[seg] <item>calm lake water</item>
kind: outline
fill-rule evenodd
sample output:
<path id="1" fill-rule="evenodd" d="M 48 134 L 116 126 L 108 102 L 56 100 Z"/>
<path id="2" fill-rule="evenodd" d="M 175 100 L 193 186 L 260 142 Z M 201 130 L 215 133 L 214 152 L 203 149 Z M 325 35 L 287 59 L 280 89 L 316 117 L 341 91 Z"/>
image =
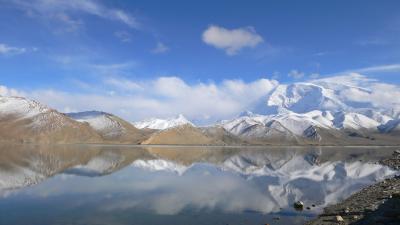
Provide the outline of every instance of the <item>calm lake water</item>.
<path id="1" fill-rule="evenodd" d="M 251 148 L 209 147 L 152 147 L 63 145 L 58 146 L 2 145 L 0 149 L 0 224 L 4 225 L 91 224 L 165 224 L 247 224 L 301 224 L 315 217 L 326 205 L 336 203 L 362 188 L 394 174 L 394 171 L 375 163 L 381 159 L 390 156 L 394 149 L 387 147 L 372 148 L 286 147 L 255 147 Z M 298 211 L 293 209 L 293 203 L 298 200 L 302 200 L 309 209 Z"/>

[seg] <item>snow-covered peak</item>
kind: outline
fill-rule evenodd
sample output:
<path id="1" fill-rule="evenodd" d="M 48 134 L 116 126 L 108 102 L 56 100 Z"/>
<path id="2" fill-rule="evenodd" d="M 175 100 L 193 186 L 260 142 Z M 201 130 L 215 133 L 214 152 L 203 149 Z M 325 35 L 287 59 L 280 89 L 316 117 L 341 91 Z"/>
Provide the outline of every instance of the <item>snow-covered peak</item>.
<path id="1" fill-rule="evenodd" d="M 139 128 L 140 129 L 145 129 L 143 128 L 162 130 L 187 124 L 194 126 L 195 125 L 188 120 L 181 114 L 173 118 L 162 119 L 156 118 L 148 119 L 143 121 L 135 122 L 133 123 L 135 127 Z"/>
<path id="2" fill-rule="evenodd" d="M 306 113 L 315 110 L 319 110 L 323 111 L 327 110 L 332 111 L 341 111 L 347 109 L 347 105 L 342 102 L 335 94 L 335 91 L 313 83 L 295 83 L 288 85 L 280 85 L 266 97 L 266 102 L 264 99 L 264 105 L 258 105 L 256 111 L 257 112 L 263 114 L 271 114 L 284 113 L 288 111 L 299 113 Z"/>
<path id="3" fill-rule="evenodd" d="M 335 121 L 335 127 L 360 129 L 361 128 L 374 128 L 391 120 L 399 118 L 400 112 L 400 104 L 387 102 L 395 102 L 388 100 L 387 96 L 383 93 L 386 89 L 395 88 L 393 85 L 385 84 L 356 73 L 349 73 L 351 74 L 339 76 L 289 84 L 283 84 L 279 85 L 252 108 L 249 108 L 254 112 L 263 115 L 279 116 L 291 113 L 302 114 L 308 114 L 312 112 L 328 112 L 332 114 L 337 114 L 339 122 Z M 320 115 L 316 115 L 316 120 L 325 124 L 324 119 L 325 116 Z M 327 119 L 333 122 L 333 117 Z M 339 117 L 341 113 L 343 118 Z"/>
<path id="4" fill-rule="evenodd" d="M 37 115 L 41 113 L 45 113 L 51 111 L 51 109 L 35 101 L 31 100 L 21 97 L 8 97 L 0 96 L 0 114 L 4 116 L 9 115 L 16 115 L 25 118 L 32 117 Z"/>

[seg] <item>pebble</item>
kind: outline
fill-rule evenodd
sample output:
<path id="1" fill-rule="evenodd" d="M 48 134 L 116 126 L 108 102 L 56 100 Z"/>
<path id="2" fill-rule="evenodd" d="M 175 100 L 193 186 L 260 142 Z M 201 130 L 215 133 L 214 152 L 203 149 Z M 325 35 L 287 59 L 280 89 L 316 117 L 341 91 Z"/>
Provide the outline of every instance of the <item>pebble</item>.
<path id="1" fill-rule="evenodd" d="M 342 216 L 338 215 L 335 217 L 335 221 L 338 222 L 344 222 L 344 220 Z"/>

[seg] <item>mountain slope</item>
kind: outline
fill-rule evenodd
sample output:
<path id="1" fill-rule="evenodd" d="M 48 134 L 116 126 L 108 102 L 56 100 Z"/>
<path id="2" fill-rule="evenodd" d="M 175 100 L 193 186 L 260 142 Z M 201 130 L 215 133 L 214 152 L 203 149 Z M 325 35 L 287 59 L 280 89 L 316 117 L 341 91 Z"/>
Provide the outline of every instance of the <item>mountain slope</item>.
<path id="1" fill-rule="evenodd" d="M 140 129 L 144 129 L 146 128 L 151 129 L 162 130 L 187 124 L 194 126 L 194 125 L 181 114 L 174 118 L 162 119 L 155 118 L 137 122 L 133 122 L 134 126 Z"/>
<path id="2" fill-rule="evenodd" d="M 35 101 L 20 97 L 0 97 L 0 141 L 44 143 L 97 143 L 102 142 L 102 138 L 90 127 L 86 124 L 79 123 L 60 113 L 55 110 L 50 108 Z"/>
<path id="3" fill-rule="evenodd" d="M 66 114 L 71 118 L 82 123 L 88 123 L 92 128 L 98 132 L 104 140 L 109 141 L 117 141 L 120 143 L 132 143 L 137 144 L 146 139 L 151 132 L 148 130 L 140 130 L 138 129 L 128 122 L 112 114 L 96 111 L 85 111 L 87 112 L 71 113 Z"/>

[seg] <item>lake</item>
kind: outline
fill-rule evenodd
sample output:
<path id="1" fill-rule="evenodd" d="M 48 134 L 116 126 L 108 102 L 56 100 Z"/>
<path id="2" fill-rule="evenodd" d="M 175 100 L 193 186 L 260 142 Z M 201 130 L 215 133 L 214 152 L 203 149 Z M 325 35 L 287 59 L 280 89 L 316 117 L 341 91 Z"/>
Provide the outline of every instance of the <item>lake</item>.
<path id="1" fill-rule="evenodd" d="M 342 200 L 362 188 L 395 174 L 393 170 L 375 163 L 381 159 L 389 157 L 395 148 L 389 147 L 214 147 L 154 146 L 150 147 L 99 145 L 0 145 L 0 224 L 4 225 L 91 224 L 119 224 L 244 224 L 301 224 L 317 216 L 325 206 Z M 293 208 L 293 203 L 299 200 L 304 202 L 304 210 L 298 211 Z"/>

